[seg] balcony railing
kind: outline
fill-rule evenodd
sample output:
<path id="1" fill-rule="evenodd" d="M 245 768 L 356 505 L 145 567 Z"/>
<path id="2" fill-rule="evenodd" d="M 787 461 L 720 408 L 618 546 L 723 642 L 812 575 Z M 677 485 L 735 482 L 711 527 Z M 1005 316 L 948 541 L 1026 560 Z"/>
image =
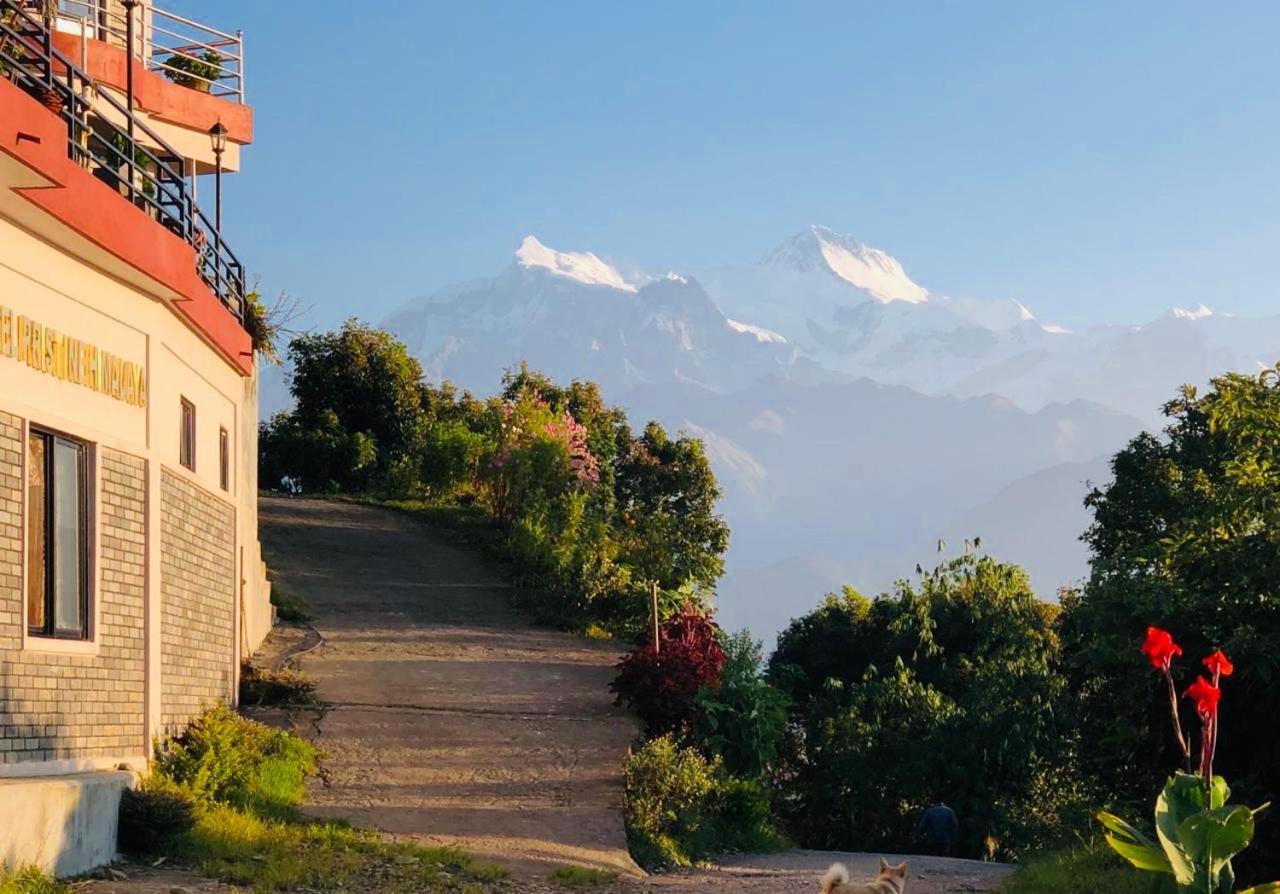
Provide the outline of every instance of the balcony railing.
<path id="1" fill-rule="evenodd" d="M 52 46 L 51 36 L 39 15 L 31 12 L 22 0 L 0 0 L 0 76 L 14 83 L 59 116 L 67 126 L 67 155 L 196 250 L 198 274 L 238 320 L 244 321 L 245 275 L 242 265 L 195 202 L 185 172 L 185 159 L 110 93 L 96 90 L 90 77 Z"/>
<path id="2" fill-rule="evenodd" d="M 161 73 L 180 84 L 240 103 L 244 102 L 244 54 L 242 34 L 224 32 L 153 6 L 139 7 L 134 53 L 150 69 Z M 127 45 L 127 20 L 118 0 L 58 0 L 57 30 L 82 35 L 123 47 Z"/>

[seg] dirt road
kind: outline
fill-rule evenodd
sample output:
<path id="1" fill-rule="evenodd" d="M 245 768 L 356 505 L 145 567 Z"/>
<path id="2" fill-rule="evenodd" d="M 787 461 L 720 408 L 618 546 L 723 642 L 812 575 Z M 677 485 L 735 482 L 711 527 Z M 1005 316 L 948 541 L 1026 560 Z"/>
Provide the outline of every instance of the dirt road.
<path id="1" fill-rule="evenodd" d="M 450 843 L 511 867 L 522 890 L 555 890 L 545 879 L 557 864 L 575 863 L 619 871 L 622 877 L 604 890 L 633 894 L 771 894 L 815 892 L 818 876 L 834 860 L 846 862 L 854 879 L 870 878 L 876 870 L 876 856 L 799 851 L 723 861 L 717 868 L 643 877 L 627 853 L 621 815 L 622 763 L 635 729 L 631 720 L 612 707 L 607 690 L 617 656 L 617 646 L 536 629 L 514 610 L 500 572 L 487 557 L 399 514 L 360 505 L 269 498 L 262 503 L 262 535 L 273 574 L 282 585 L 307 597 L 325 644 L 302 659 L 303 670 L 317 678 L 325 710 L 299 717 L 297 726 L 326 752 L 321 780 L 314 784 L 308 811 L 430 843 Z M 907 890 L 915 894 L 994 891 L 1007 868 L 966 861 L 913 857 Z"/>
<path id="2" fill-rule="evenodd" d="M 570 862 L 638 874 L 627 852 L 621 814 L 623 760 L 635 730 L 631 720 L 612 706 L 607 688 L 618 656 L 617 646 L 534 628 L 511 608 L 507 587 L 493 562 L 398 513 L 359 505 L 305 500 L 267 499 L 261 503 L 261 537 L 275 579 L 306 597 L 325 644 L 301 660 L 302 669 L 317 678 L 325 709 L 303 719 L 299 729 L 325 751 L 321 779 L 313 785 L 307 812 L 430 843 L 456 844 L 481 857 L 503 863 L 522 875 L 545 875 L 551 865 Z"/>

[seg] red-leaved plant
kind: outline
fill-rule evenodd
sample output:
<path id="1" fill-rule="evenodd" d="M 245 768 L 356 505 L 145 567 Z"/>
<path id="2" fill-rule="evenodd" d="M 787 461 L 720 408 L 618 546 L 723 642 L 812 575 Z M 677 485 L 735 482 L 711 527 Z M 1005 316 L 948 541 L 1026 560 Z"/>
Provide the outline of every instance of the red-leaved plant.
<path id="1" fill-rule="evenodd" d="M 1167 631 L 1151 626 L 1141 650 L 1166 681 L 1175 736 L 1185 764 L 1167 783 L 1155 804 L 1156 841 L 1111 813 L 1103 812 L 1097 816 L 1107 830 L 1106 839 L 1113 849 L 1139 869 L 1171 875 L 1178 891 L 1193 894 L 1232 894 L 1236 891 L 1232 859 L 1250 844 L 1254 831 L 1254 818 L 1270 805 L 1252 809 L 1242 805 L 1229 805 L 1230 789 L 1222 777 L 1213 775 L 1213 763 L 1217 745 L 1221 680 L 1234 674 L 1234 666 L 1220 649 L 1202 661 L 1210 677 L 1200 675 L 1183 694 L 1194 701 L 1201 728 L 1199 762 L 1193 773 L 1191 749 L 1183 729 L 1172 668 L 1173 659 L 1183 652 Z M 1249 888 L 1237 894 L 1275 894 L 1280 891 L 1280 881 Z"/>
<path id="2" fill-rule="evenodd" d="M 628 706 L 639 716 L 649 734 L 655 736 L 671 732 L 684 733 L 697 716 L 697 694 L 702 687 L 714 687 L 718 684 L 726 656 L 720 642 L 718 625 L 705 613 L 694 608 L 686 608 L 662 624 L 660 632 L 660 648 L 656 653 L 651 643 L 640 644 L 623 658 L 618 665 L 619 674 L 609 688 L 616 694 L 615 704 Z"/>

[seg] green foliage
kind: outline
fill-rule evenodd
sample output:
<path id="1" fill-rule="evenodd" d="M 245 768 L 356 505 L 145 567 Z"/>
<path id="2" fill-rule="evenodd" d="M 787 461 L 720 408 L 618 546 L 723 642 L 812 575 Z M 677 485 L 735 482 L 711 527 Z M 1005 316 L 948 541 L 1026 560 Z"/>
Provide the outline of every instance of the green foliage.
<path id="1" fill-rule="evenodd" d="M 197 803 L 194 796 L 163 773 L 153 773 L 136 789 L 122 791 L 118 831 L 118 847 L 122 853 L 138 856 L 169 852 L 177 842 L 194 829 L 196 821 Z"/>
<path id="2" fill-rule="evenodd" d="M 343 823 L 305 820 L 296 809 L 303 797 L 305 777 L 315 772 L 316 751 L 296 736 L 242 718 L 225 708 L 214 709 L 199 720 L 182 736 L 165 743 L 141 792 L 122 802 L 121 842 L 133 852 L 160 853 L 205 875 L 263 892 L 302 890 L 315 891 L 368 890 L 395 892 L 475 892 L 475 886 L 500 880 L 506 874 L 496 867 L 478 864 L 462 851 L 390 842 L 373 832 L 352 829 Z"/>
<path id="3" fill-rule="evenodd" d="M 1009 877 L 999 888 L 1000 894 L 1132 894 L 1154 894 L 1150 880 L 1134 872 L 1106 848 L 1095 843 L 1041 856 L 1027 862 Z"/>
<path id="4" fill-rule="evenodd" d="M 1012 856 L 1049 843 L 1064 831 L 1040 817 L 1067 814 L 1075 790 L 1051 785 L 1071 758 L 1074 739 L 1057 711 L 1065 690 L 1058 669 L 1061 648 L 1054 627 L 1054 612 L 1034 598 L 1023 570 L 969 553 L 922 575 L 918 585 L 900 580 L 894 593 L 870 602 L 852 591 L 830 598 L 811 615 L 794 622 L 780 637 L 768 677 L 793 700 L 793 727 L 779 772 L 791 828 L 806 846 L 842 849 L 909 849 L 920 812 L 942 797 L 962 816 L 961 852 L 970 856 Z M 1032 796 L 1041 799 L 1038 817 L 1026 809 Z"/>
<path id="5" fill-rule="evenodd" d="M 221 65 L 224 60 L 223 56 L 214 50 L 208 49 L 198 56 L 181 53 L 173 53 L 164 61 L 164 75 L 175 83 L 204 92 L 209 92 L 213 83 L 217 82 L 222 75 Z"/>
<path id="6" fill-rule="evenodd" d="M 672 736 L 666 735 L 647 741 L 630 755 L 626 767 L 626 816 L 628 840 L 633 857 L 645 868 L 699 863 L 712 856 L 731 851 L 761 852 L 778 849 L 786 844 L 773 825 L 768 794 L 758 783 L 729 776 L 718 758 L 708 758 L 696 748 L 682 745 Z"/>
<path id="7" fill-rule="evenodd" d="M 390 334 L 349 320 L 338 332 L 298 337 L 289 346 L 296 410 L 273 417 L 260 430 L 260 481 L 274 487 L 285 477 L 301 482 L 304 492 L 376 495 L 388 502 L 438 511 L 449 505 L 479 507 L 502 534 L 501 552 L 515 564 L 521 593 L 543 619 L 565 627 L 630 635 L 646 624 L 650 582 L 660 582 L 664 618 L 689 601 L 706 605 L 722 568 L 728 529 L 714 510 L 720 492 L 699 441 L 671 437 L 654 422 L 635 438 L 621 409 L 607 405 L 595 383 L 575 381 L 563 387 L 524 365 L 503 375 L 501 393 L 484 402 L 446 382 L 436 386 L 422 381 L 422 368 Z"/>
<path id="8" fill-rule="evenodd" d="M 19 870 L 11 870 L 4 864 L 0 862 L 0 894 L 71 894 L 75 889 L 47 875 L 36 867 L 29 867 Z"/>
<path id="9" fill-rule="evenodd" d="M 1280 793 L 1280 768 L 1268 738 L 1233 733 L 1270 728 L 1280 708 L 1280 497 L 1280 376 L 1271 369 L 1259 376 L 1229 375 L 1215 379 L 1206 394 L 1187 387 L 1164 408 L 1169 421 L 1163 439 L 1144 433 L 1113 458 L 1114 481 L 1088 496 L 1096 520 L 1084 538 L 1093 551 L 1092 573 L 1082 591 L 1064 598 L 1062 628 L 1076 722 L 1088 747 L 1080 752 L 1083 773 L 1114 800 L 1144 802 L 1182 758 L 1169 733 L 1167 690 L 1134 647 L 1147 625 L 1177 626 L 1188 654 L 1206 654 L 1221 646 L 1242 668 L 1222 697 L 1224 732 L 1216 761 L 1235 779 L 1242 798 L 1255 804 Z M 1239 860 L 1240 875 L 1268 877 L 1280 871 L 1280 822 L 1261 826 L 1257 844 Z M 1191 682 L 1194 672 L 1175 669 L 1179 690 Z"/>
<path id="10" fill-rule="evenodd" d="M 788 718 L 789 698 L 763 679 L 763 656 L 761 643 L 746 630 L 722 638 L 725 660 L 717 687 L 705 687 L 699 692 L 697 701 L 698 715 L 694 737 L 704 751 L 720 756 L 729 772 L 744 777 L 759 780 L 778 757 L 778 749 Z"/>
<path id="11" fill-rule="evenodd" d="M 268 816 L 290 816 L 305 794 L 305 778 L 315 771 L 316 751 L 305 741 L 288 733 L 242 717 L 225 707 L 218 707 L 201 716 L 178 738 L 167 742 L 156 758 L 155 771 L 187 791 L 202 805 L 223 804 Z"/>
<path id="12" fill-rule="evenodd" d="M 550 874 L 550 881 L 562 887 L 572 889 L 586 889 L 611 884 L 617 880 L 619 872 L 575 865 L 566 865 L 559 867 Z"/>

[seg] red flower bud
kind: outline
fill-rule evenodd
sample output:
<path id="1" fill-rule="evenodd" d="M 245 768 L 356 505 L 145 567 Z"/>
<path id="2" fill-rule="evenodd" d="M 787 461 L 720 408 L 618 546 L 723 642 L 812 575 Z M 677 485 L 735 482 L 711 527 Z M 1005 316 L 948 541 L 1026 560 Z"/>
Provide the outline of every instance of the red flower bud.
<path id="1" fill-rule="evenodd" d="M 1183 649 L 1175 644 L 1171 636 L 1168 632 L 1156 627 L 1148 627 L 1146 640 L 1141 648 L 1142 652 L 1148 656 L 1153 666 L 1159 670 L 1167 670 L 1173 657 L 1182 655 Z"/>
<path id="2" fill-rule="evenodd" d="M 1215 686 L 1201 675 L 1185 692 L 1185 696 L 1194 700 L 1198 711 L 1202 718 L 1214 714 L 1217 710 L 1221 693 L 1219 687 Z"/>
<path id="3" fill-rule="evenodd" d="M 1211 655 L 1202 661 L 1211 674 L 1223 676 L 1231 676 L 1234 670 L 1234 666 L 1221 650 L 1217 650 Z"/>

